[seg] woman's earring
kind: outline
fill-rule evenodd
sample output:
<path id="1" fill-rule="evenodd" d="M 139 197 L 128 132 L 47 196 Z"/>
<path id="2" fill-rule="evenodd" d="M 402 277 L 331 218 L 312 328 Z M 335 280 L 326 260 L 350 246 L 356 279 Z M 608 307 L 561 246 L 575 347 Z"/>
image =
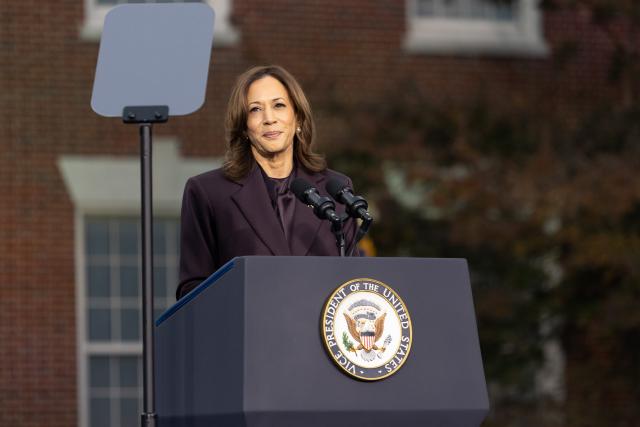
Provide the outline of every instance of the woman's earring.
<path id="1" fill-rule="evenodd" d="M 296 133 L 301 133 L 301 127 L 298 126 L 296 130 L 298 132 Z"/>

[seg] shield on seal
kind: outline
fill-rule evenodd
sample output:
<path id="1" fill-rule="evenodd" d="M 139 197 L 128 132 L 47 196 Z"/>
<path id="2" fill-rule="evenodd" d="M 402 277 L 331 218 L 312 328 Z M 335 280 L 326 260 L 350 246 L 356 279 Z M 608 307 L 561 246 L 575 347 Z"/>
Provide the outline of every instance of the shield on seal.
<path id="1" fill-rule="evenodd" d="M 360 338 L 361 338 L 361 342 L 366 351 L 370 351 L 373 347 L 375 343 L 375 336 L 374 332 L 362 332 Z"/>

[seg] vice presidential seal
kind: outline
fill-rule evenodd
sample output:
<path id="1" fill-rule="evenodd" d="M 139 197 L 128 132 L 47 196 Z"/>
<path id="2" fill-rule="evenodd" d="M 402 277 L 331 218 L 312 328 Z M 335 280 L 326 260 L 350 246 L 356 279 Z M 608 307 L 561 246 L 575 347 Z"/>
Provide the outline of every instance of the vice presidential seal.
<path id="1" fill-rule="evenodd" d="M 409 313 L 404 302 L 393 289 L 384 283 L 373 279 L 360 278 L 344 283 L 334 291 L 325 305 L 322 318 L 321 329 L 326 349 L 333 360 L 343 371 L 352 376 L 364 380 L 379 380 L 394 374 L 405 362 L 410 350 L 412 341 L 412 326 Z"/>

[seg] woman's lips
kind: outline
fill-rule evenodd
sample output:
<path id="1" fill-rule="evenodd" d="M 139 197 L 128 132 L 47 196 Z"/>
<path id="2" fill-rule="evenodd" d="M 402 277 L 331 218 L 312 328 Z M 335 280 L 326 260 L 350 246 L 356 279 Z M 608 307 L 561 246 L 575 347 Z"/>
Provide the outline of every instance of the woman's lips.
<path id="1" fill-rule="evenodd" d="M 264 137 L 270 139 L 274 139 L 278 137 L 282 132 L 278 131 L 270 131 L 272 132 L 267 132 L 263 134 Z"/>

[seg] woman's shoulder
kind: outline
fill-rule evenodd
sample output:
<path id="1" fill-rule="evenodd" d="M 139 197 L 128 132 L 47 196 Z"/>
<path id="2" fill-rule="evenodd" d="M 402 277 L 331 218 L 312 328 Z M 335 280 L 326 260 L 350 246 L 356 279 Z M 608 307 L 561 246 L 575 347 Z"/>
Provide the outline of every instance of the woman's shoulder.
<path id="1" fill-rule="evenodd" d="M 223 168 L 218 168 L 194 176 L 188 179 L 185 189 L 193 189 L 200 192 L 220 194 L 227 192 L 224 190 L 231 191 L 237 188 L 238 184 L 230 180 L 225 176 Z"/>
<path id="2" fill-rule="evenodd" d="M 223 168 L 219 168 L 211 170 L 199 174 L 189 178 L 189 181 L 200 183 L 219 182 L 228 181 L 224 174 Z"/>

